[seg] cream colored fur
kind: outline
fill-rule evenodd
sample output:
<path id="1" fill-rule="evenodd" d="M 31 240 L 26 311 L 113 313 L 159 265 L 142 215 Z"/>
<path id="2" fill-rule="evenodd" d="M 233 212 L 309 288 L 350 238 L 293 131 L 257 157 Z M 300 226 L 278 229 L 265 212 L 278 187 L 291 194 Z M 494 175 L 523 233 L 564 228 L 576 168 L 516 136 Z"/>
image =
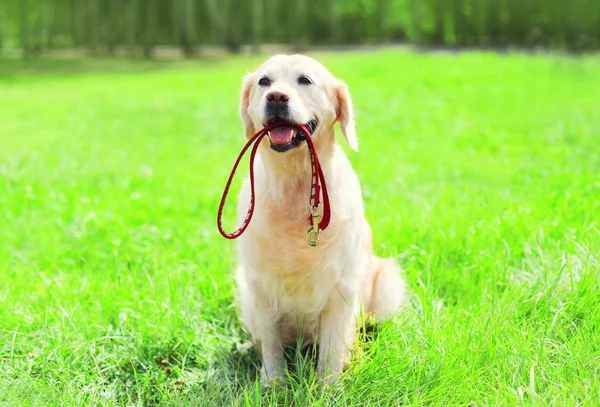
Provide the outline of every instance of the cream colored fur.
<path id="1" fill-rule="evenodd" d="M 343 134 L 352 149 L 358 150 L 351 98 L 345 83 L 337 79 L 315 60 L 301 55 L 278 55 L 269 59 L 255 72 L 244 76 L 240 105 L 240 112 L 247 138 L 266 125 L 265 107 L 267 91 L 278 91 L 287 93 L 293 121 L 304 124 L 315 117 L 319 123 L 313 137 L 324 172 L 331 200 L 332 217 L 329 227 L 321 233 L 318 247 L 310 247 L 306 241 L 308 208 L 311 174 L 308 150 L 305 142 L 294 150 L 282 153 L 270 150 L 268 137 L 263 138 L 255 164 L 256 207 L 253 218 L 247 230 L 239 239 L 239 264 L 236 275 L 242 319 L 253 339 L 260 345 L 263 361 L 261 379 L 265 385 L 284 376 L 285 362 L 282 346 L 296 344 L 302 334 L 304 343 L 319 342 L 319 350 L 317 370 L 327 384 L 337 380 L 348 360 L 362 309 L 379 321 L 394 314 L 406 299 L 405 287 L 399 269 L 393 260 L 376 258 L 372 253 L 370 228 L 365 218 L 359 181 L 349 161 L 335 139 L 334 124 L 339 122 Z M 250 198 L 249 185 L 247 181 L 241 193 L 238 210 L 238 222 L 245 218 Z M 310 85 L 297 84 L 299 75 L 308 75 L 314 83 Z M 258 85 L 259 79 L 267 74 L 273 83 L 267 87 Z"/>

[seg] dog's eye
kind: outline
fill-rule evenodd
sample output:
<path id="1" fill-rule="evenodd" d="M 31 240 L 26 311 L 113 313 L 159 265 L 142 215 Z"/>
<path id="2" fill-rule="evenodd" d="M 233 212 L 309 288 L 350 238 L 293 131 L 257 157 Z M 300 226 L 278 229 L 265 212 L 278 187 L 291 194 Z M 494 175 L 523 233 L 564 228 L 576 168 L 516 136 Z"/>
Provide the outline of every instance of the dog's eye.
<path id="1" fill-rule="evenodd" d="M 308 77 L 304 75 L 301 75 L 298 79 L 298 83 L 302 85 L 308 85 L 313 84 L 312 80 Z"/>
<path id="2" fill-rule="evenodd" d="M 271 82 L 271 80 L 267 77 L 261 77 L 258 83 L 261 86 L 270 86 Z"/>

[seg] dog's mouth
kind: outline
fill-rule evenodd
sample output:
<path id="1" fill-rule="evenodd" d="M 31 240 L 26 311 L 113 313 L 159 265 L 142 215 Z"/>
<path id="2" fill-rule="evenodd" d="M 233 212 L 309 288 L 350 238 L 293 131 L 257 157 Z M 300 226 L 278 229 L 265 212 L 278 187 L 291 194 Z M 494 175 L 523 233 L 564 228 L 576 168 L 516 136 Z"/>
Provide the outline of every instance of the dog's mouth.
<path id="1" fill-rule="evenodd" d="M 306 135 L 299 129 L 298 124 L 287 122 L 282 122 L 282 125 L 276 127 L 267 132 L 269 138 L 271 149 L 278 152 L 285 152 L 297 148 L 302 142 L 306 140 Z M 314 119 L 304 124 L 304 125 L 309 131 L 312 136 L 317 126 L 318 120 Z M 282 120 L 276 117 L 268 122 L 267 124 L 271 124 Z"/>

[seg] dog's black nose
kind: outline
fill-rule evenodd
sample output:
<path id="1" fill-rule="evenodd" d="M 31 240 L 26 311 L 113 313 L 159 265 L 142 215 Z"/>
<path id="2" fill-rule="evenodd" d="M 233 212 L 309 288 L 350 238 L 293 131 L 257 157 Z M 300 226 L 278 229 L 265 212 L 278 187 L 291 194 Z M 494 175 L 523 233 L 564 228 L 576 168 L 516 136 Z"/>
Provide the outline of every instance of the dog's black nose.
<path id="1" fill-rule="evenodd" d="M 282 92 L 274 91 L 270 91 L 272 92 L 267 93 L 266 98 L 269 104 L 271 104 L 275 106 L 286 105 L 289 100 L 289 96 L 286 94 Z"/>

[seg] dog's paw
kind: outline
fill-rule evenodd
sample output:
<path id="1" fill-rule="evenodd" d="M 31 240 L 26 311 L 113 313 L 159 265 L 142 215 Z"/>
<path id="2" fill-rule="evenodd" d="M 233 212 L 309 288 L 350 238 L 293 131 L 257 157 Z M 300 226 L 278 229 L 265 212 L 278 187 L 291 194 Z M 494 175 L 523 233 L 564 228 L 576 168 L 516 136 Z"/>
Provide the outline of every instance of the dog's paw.
<path id="1" fill-rule="evenodd" d="M 285 372 L 281 371 L 274 372 L 269 374 L 264 367 L 261 370 L 260 379 L 260 383 L 263 388 L 269 388 L 275 385 L 283 384 L 286 379 Z"/>

